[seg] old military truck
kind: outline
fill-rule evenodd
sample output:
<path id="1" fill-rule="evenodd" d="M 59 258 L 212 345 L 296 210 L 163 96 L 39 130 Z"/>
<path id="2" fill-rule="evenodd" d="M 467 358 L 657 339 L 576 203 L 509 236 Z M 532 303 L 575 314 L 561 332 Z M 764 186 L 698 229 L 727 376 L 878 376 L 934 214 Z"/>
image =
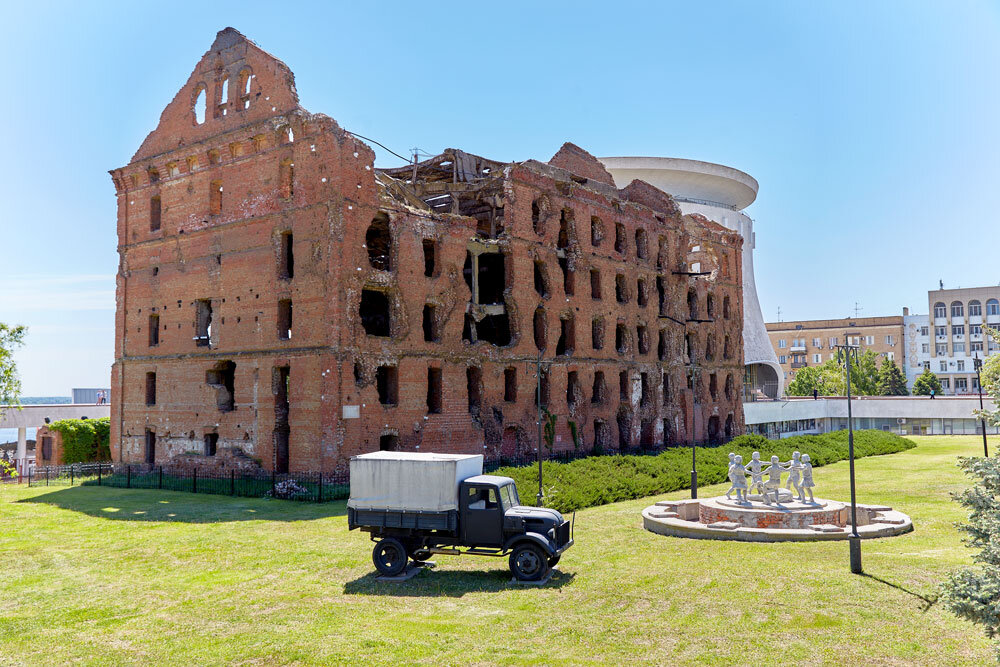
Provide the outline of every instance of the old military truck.
<path id="1" fill-rule="evenodd" d="M 517 579 L 525 581 L 539 580 L 559 561 L 561 554 L 573 544 L 573 525 L 555 510 L 521 505 L 515 483 L 511 478 L 482 474 L 483 456 L 380 451 L 353 457 L 350 462 L 350 498 L 348 502 L 348 527 L 368 532 L 374 542 L 373 562 L 379 572 L 390 577 L 402 573 L 410 559 L 421 563 L 433 554 L 452 555 L 466 554 L 499 557 L 509 556 L 509 568 Z"/>

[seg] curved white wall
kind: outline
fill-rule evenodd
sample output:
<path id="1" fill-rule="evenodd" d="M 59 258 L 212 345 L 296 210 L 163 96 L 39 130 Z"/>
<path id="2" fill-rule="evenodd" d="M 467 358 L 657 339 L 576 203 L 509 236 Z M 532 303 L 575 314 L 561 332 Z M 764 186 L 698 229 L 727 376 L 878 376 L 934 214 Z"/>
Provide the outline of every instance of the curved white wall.
<path id="1" fill-rule="evenodd" d="M 742 255 L 744 323 L 743 329 L 745 365 L 761 364 L 772 368 L 777 378 L 776 396 L 783 396 L 784 376 L 767 334 L 755 284 L 753 258 L 755 243 L 753 220 L 739 209 L 753 203 L 757 190 L 757 182 L 750 176 L 733 168 L 698 161 L 669 158 L 631 157 L 599 158 L 614 178 L 618 187 L 626 187 L 633 179 L 641 179 L 675 197 L 683 214 L 697 213 L 741 234 L 744 240 Z"/>

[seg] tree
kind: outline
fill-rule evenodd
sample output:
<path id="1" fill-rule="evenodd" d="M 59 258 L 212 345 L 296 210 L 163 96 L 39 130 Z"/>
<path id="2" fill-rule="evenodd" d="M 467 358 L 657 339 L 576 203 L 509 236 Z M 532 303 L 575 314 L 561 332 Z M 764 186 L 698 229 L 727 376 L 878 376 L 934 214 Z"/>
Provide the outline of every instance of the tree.
<path id="1" fill-rule="evenodd" d="M 996 399 L 1000 398 L 1000 355 L 993 354 L 987 357 L 982 366 L 980 377 L 983 391 Z M 984 410 L 983 415 L 991 425 L 1000 426 L 1000 409 L 994 411 Z M 1000 331 L 990 327 L 984 327 L 988 336 L 994 341 L 1000 343 Z"/>
<path id="2" fill-rule="evenodd" d="M 878 379 L 878 355 L 873 351 L 869 349 L 858 355 L 856 362 L 852 360 L 851 368 L 852 372 L 851 378 L 853 395 L 876 395 Z"/>
<path id="3" fill-rule="evenodd" d="M 960 494 L 953 494 L 953 498 L 970 511 L 969 523 L 959 526 L 966 534 L 965 543 L 972 548 L 980 550 L 972 558 L 979 566 L 955 571 L 944 584 L 944 602 L 952 612 L 961 617 L 984 626 L 987 637 L 993 638 L 1000 633 L 1000 458 L 973 458 L 963 457 L 958 464 L 970 476 L 977 480 L 975 485 Z"/>
<path id="4" fill-rule="evenodd" d="M 880 368 L 878 373 L 876 394 L 882 396 L 904 396 L 909 394 L 906 385 L 906 380 L 898 366 L 890 358 L 885 358 Z"/>
<path id="5" fill-rule="evenodd" d="M 19 398 L 21 386 L 13 356 L 14 351 L 22 345 L 26 330 L 25 326 L 11 326 L 0 322 L 0 415 L 3 410 L 2 405 L 19 405 Z"/>
<path id="6" fill-rule="evenodd" d="M 914 382 L 912 395 L 930 395 L 932 390 L 936 394 L 941 394 L 942 388 L 940 381 L 935 374 L 930 371 L 929 368 L 925 368 L 923 372 Z"/>
<path id="7" fill-rule="evenodd" d="M 794 378 L 786 390 L 786 394 L 792 396 L 812 396 L 814 388 L 821 395 L 845 395 L 845 381 L 843 369 L 836 362 L 831 360 L 818 366 L 804 367 L 797 371 Z"/>

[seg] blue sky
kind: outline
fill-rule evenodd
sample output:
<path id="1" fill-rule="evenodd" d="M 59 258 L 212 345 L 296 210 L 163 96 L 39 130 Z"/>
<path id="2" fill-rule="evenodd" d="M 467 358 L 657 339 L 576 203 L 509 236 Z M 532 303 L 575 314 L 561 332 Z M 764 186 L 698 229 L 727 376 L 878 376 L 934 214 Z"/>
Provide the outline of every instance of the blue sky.
<path id="1" fill-rule="evenodd" d="M 0 33 L 7 96 L 0 108 L 0 239 L 0 321 L 30 325 L 26 348 L 17 356 L 26 395 L 67 395 L 71 386 L 107 385 L 113 353 L 114 275 L 117 269 L 114 193 L 107 170 L 125 165 L 221 28 L 232 25 L 292 67 L 303 106 L 405 154 L 414 146 L 431 153 L 453 146 L 500 160 L 547 159 L 568 139 L 599 155 L 675 156 L 718 162 L 747 171 L 760 181 L 759 199 L 747 210 L 757 223 L 756 278 L 765 319 L 800 319 L 848 316 L 859 301 L 862 315 L 896 314 L 904 305 L 925 313 L 927 289 L 1000 283 L 996 260 L 1000 159 L 1000 10 L 994 2 L 698 2 L 318 3 L 20 3 L 6 7 Z M 380 164 L 391 167 L 397 160 L 380 151 Z"/>

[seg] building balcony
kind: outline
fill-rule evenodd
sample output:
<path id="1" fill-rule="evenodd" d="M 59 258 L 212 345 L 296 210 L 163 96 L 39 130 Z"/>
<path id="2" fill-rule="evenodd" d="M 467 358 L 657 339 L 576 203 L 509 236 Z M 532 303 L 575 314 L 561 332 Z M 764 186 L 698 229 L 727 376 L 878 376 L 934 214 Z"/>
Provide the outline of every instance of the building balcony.
<path id="1" fill-rule="evenodd" d="M 789 349 L 790 352 L 795 353 L 804 353 L 806 350 L 806 346 L 802 345 L 792 345 Z"/>
<path id="2" fill-rule="evenodd" d="M 791 364 L 791 368 L 793 369 L 797 369 L 801 368 L 806 367 L 808 366 L 808 362 L 792 362 Z"/>

